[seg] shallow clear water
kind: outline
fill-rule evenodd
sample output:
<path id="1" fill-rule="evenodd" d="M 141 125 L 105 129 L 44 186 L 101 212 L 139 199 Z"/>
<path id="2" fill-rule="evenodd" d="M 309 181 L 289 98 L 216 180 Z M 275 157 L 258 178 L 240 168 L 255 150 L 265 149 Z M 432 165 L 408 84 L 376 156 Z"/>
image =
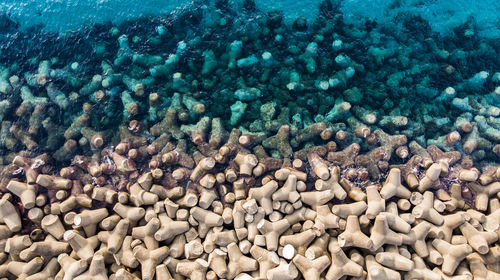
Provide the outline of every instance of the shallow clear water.
<path id="1" fill-rule="evenodd" d="M 498 101 L 499 81 L 499 29 L 500 5 L 498 1 L 355 1 L 167 1 L 81 1 L 4 1 L 1 5 L 2 16 L 0 42 L 1 87 L 3 132 L 0 151 L 4 155 L 27 148 L 39 152 L 60 150 L 62 144 L 70 140 L 79 141 L 77 151 L 86 151 L 88 138 L 80 132 L 82 127 L 106 132 L 108 143 L 116 143 L 114 131 L 131 120 L 144 122 L 146 130 L 162 120 L 167 108 L 180 110 L 180 123 L 194 126 L 201 117 L 221 118 L 226 131 L 237 127 L 242 131 L 271 136 L 283 124 L 291 125 L 291 137 L 314 123 L 323 122 L 335 133 L 340 130 L 348 133 L 348 138 L 340 146 L 365 142 L 356 130 L 366 126 L 372 132 L 379 128 L 390 134 L 401 134 L 422 146 L 434 144 L 445 150 L 457 149 L 464 154 L 463 145 L 471 133 L 485 134 L 482 144 L 468 152 L 479 161 L 497 160 L 493 150 L 499 139 Z M 459 132 L 462 143 L 446 145 L 447 134 Z M 313 142 L 294 143 L 294 148 L 303 148 L 320 140 L 309 139 Z M 460 126 L 464 121 L 475 129 L 464 131 Z M 82 114 L 87 118 L 84 123 L 76 124 Z M 195 105 L 203 106 L 203 112 L 196 112 Z M 362 144 L 362 150 L 369 151 L 372 147 Z M 29 139 L 19 139 L 28 130 Z M 279 152 L 271 149 L 274 156 L 280 156 Z M 67 131 L 76 127 L 73 135 Z"/>

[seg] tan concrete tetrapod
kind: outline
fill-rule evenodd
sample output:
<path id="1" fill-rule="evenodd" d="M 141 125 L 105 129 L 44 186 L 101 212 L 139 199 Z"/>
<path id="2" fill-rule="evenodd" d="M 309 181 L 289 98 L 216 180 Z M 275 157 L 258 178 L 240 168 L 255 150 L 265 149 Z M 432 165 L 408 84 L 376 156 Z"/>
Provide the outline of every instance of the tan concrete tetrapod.
<path id="1" fill-rule="evenodd" d="M 33 185 L 17 181 L 11 180 L 8 184 L 6 188 L 14 194 L 20 198 L 22 204 L 25 209 L 30 209 L 34 207 L 36 198 L 35 186 Z"/>
<path id="2" fill-rule="evenodd" d="M 71 248 L 69 244 L 65 242 L 61 242 L 53 240 L 48 240 L 47 237 L 45 241 L 35 242 L 29 247 L 29 252 L 38 256 L 41 256 L 48 260 L 50 258 L 59 256 L 61 254 L 70 252 Z"/>
<path id="3" fill-rule="evenodd" d="M 328 250 L 330 251 L 332 264 L 328 270 L 325 276 L 325 280 L 337 280 L 342 278 L 345 276 L 361 277 L 363 273 L 363 267 L 353 261 L 347 257 L 341 247 L 332 239 L 331 239 L 328 246 Z"/>
<path id="4" fill-rule="evenodd" d="M 149 250 L 142 246 L 137 246 L 133 248 L 134 255 L 141 264 L 141 271 L 142 279 L 147 280 L 153 280 L 156 270 L 156 266 L 161 263 L 167 256 L 169 251 L 167 247 L 163 246 L 153 250 Z"/>
<path id="5" fill-rule="evenodd" d="M 410 223 L 401 218 L 397 211 L 393 212 L 383 212 L 379 214 L 379 216 L 383 216 L 385 217 L 390 228 L 396 231 L 403 233 L 409 233 L 411 229 L 411 227 Z"/>
<path id="6" fill-rule="evenodd" d="M 280 259 L 280 264 L 276 267 L 269 270 L 268 271 L 266 275 L 268 280 L 292 280 L 297 278 L 299 274 L 299 273 L 295 265 L 291 262 L 292 263 L 287 263 L 284 259 Z"/>
<path id="7" fill-rule="evenodd" d="M 486 186 L 483 186 L 477 183 L 473 182 L 467 185 L 475 194 L 476 195 L 475 200 L 475 208 L 479 211 L 486 211 L 488 207 L 489 197 L 496 194 L 500 192 L 500 182 L 495 182 L 491 183 Z"/>
<path id="8" fill-rule="evenodd" d="M 124 268 L 119 268 L 115 273 L 114 275 L 114 280 L 141 280 L 137 275 L 129 272 Z M 110 277 L 110 279 L 113 279 L 113 278 Z"/>
<path id="9" fill-rule="evenodd" d="M 203 209 L 199 207 L 194 207 L 190 209 L 190 214 L 195 218 L 197 222 L 202 223 L 209 227 L 222 226 L 223 222 L 222 216 L 208 210 Z"/>
<path id="10" fill-rule="evenodd" d="M 314 221 L 315 221 L 313 228 L 321 233 L 323 233 L 328 229 L 335 229 L 340 227 L 340 217 L 337 216 L 332 213 L 328 205 L 321 205 L 316 208 L 316 217 Z"/>
<path id="11" fill-rule="evenodd" d="M 410 271 L 414 268 L 414 264 L 412 260 L 405 257 L 400 254 L 395 252 L 378 252 L 375 257 L 376 261 L 382 265 L 395 270 L 402 271 Z"/>
<path id="12" fill-rule="evenodd" d="M 105 267 L 104 257 L 99 254 L 95 254 L 97 255 L 94 255 L 89 266 L 89 270 L 85 272 L 74 278 L 76 280 L 107 280 L 108 278 L 107 274 L 107 270 Z"/>
<path id="13" fill-rule="evenodd" d="M 230 243 L 237 242 L 238 242 L 238 239 L 235 230 L 226 230 L 218 232 L 214 232 L 212 229 L 207 235 L 204 241 L 203 242 L 203 247 L 205 251 L 205 252 L 209 253 L 213 251 L 217 246 L 222 247 L 227 247 Z"/>
<path id="14" fill-rule="evenodd" d="M 385 211 L 386 206 L 385 199 L 382 198 L 381 195 L 378 190 L 378 186 L 376 185 L 371 185 L 367 187 L 366 188 L 367 199 L 368 205 L 365 215 L 371 220 L 375 218 L 378 214 Z"/>
<path id="15" fill-rule="evenodd" d="M 25 278 L 25 280 L 42 280 L 53 279 L 60 269 L 60 266 L 57 260 L 57 258 L 53 257 L 48 262 L 42 270 Z"/>
<path id="16" fill-rule="evenodd" d="M 255 259 L 244 256 L 241 252 L 237 244 L 236 243 L 232 243 L 227 246 L 229 263 L 228 261 L 228 270 L 227 279 L 233 279 L 239 274 L 243 272 L 249 272 L 257 270 L 258 266 L 258 262 Z"/>
<path id="17" fill-rule="evenodd" d="M 106 208 L 102 208 L 94 210 L 84 210 L 75 216 L 73 222 L 75 226 L 78 226 L 83 228 L 85 232 L 86 236 L 91 236 L 96 234 L 97 225 L 105 218 L 109 216 L 109 214 Z"/>
<path id="18" fill-rule="evenodd" d="M 270 222 L 264 219 L 262 219 L 257 225 L 258 230 L 265 236 L 267 249 L 271 251 L 276 251 L 278 248 L 278 242 L 280 235 L 290 227 L 290 225 L 286 219 L 279 220 L 275 222 Z"/>
<path id="19" fill-rule="evenodd" d="M 157 280 L 169 280 L 174 279 L 171 275 L 168 269 L 165 264 L 161 264 L 157 266 L 156 267 L 156 271 L 155 276 Z"/>
<path id="20" fill-rule="evenodd" d="M 152 250 L 158 248 L 158 241 L 154 238 L 154 234 L 157 232 L 160 227 L 160 222 L 158 218 L 152 218 L 146 225 L 139 227 L 134 227 L 131 234 L 133 238 L 142 240 L 147 249 Z"/>
<path id="21" fill-rule="evenodd" d="M 434 195 L 431 191 L 426 191 L 423 195 L 423 199 L 421 203 L 417 205 L 413 208 L 412 213 L 415 217 L 419 219 L 423 219 L 437 226 L 444 224 L 444 219 L 442 215 L 434 209 Z"/>
<path id="22" fill-rule="evenodd" d="M 442 265 L 442 264 L 444 260 L 441 254 L 436 250 L 432 244 L 432 241 L 427 241 L 426 243 L 429 251 L 429 255 L 427 259 L 428 261 L 429 262 L 436 265 Z"/>
<path id="23" fill-rule="evenodd" d="M 12 232 L 7 225 L 0 225 L 0 240 L 8 239 L 12 234 Z"/>
<path id="24" fill-rule="evenodd" d="M 355 216 L 359 216 L 363 214 L 367 210 L 368 206 L 366 202 L 362 201 L 358 202 L 357 202 L 346 204 L 339 204 L 332 206 L 332 213 L 344 219 L 351 215 Z"/>
<path id="25" fill-rule="evenodd" d="M 10 261 L 8 264 L 8 270 L 9 272 L 17 277 L 17 279 L 25 279 L 25 278 L 38 272 L 42 268 L 43 264 L 43 259 L 40 257 L 36 257 L 34 258 L 28 262 Z"/>
<path id="26" fill-rule="evenodd" d="M 500 279 L 500 273 L 499 273 L 489 270 L 481 260 L 481 257 L 476 255 L 476 253 L 472 253 L 467 259 L 468 262 L 473 276 L 474 276 L 474 279 L 485 280 L 493 280 Z"/>
<path id="27" fill-rule="evenodd" d="M 403 236 L 391 230 L 388 225 L 386 216 L 380 214 L 375 220 L 374 224 L 371 230 L 370 238 L 373 243 L 373 248 L 374 252 L 384 245 L 387 244 L 399 246 L 403 243 Z"/>
<path id="28" fill-rule="evenodd" d="M 387 177 L 380 192 L 381 197 L 388 200 L 394 196 L 401 198 L 407 199 L 410 197 L 411 193 L 406 187 L 402 185 L 401 180 L 401 170 L 398 168 L 391 168 Z"/>
<path id="29" fill-rule="evenodd" d="M 226 263 L 227 253 L 217 248 L 212 251 L 209 255 L 208 261 L 210 269 L 215 272 L 218 277 L 223 279 L 227 278 L 228 272 L 227 264 Z"/>
<path id="30" fill-rule="evenodd" d="M 130 268 L 134 268 L 138 267 L 139 263 L 136 257 L 135 257 L 131 246 L 133 239 L 132 237 L 127 235 L 123 239 L 123 241 L 120 248 L 118 252 L 113 254 L 113 256 L 115 260 L 118 265 L 123 265 Z"/>
<path id="31" fill-rule="evenodd" d="M 169 241 L 178 235 L 183 233 L 189 230 L 189 223 L 186 221 L 175 221 L 169 217 L 166 213 L 162 213 L 158 215 L 161 226 L 154 235 L 154 238 L 158 241 L 162 241 L 166 240 Z"/>
<path id="32" fill-rule="evenodd" d="M 341 247 L 348 247 L 352 246 L 369 250 L 373 250 L 374 246 L 373 241 L 361 231 L 359 221 L 357 216 L 352 215 L 347 217 L 347 222 L 346 227 L 344 232 L 338 236 L 338 242 Z"/>
<path id="33" fill-rule="evenodd" d="M 300 199 L 300 194 L 298 193 L 296 188 L 297 184 L 297 178 L 294 174 L 290 174 L 287 178 L 285 182 L 282 187 L 272 194 L 272 200 L 275 201 L 287 201 L 291 203 L 294 203 Z"/>
<path id="34" fill-rule="evenodd" d="M 444 216 L 444 222 L 439 228 L 443 233 L 443 240 L 448 241 L 446 242 L 451 242 L 451 238 L 452 236 L 453 230 L 461 225 L 465 222 L 466 222 L 470 220 L 470 216 L 465 212 L 464 211 L 460 211 L 455 213 Z"/>
<path id="35" fill-rule="evenodd" d="M 193 170 L 190 176 L 191 181 L 196 182 L 208 171 L 214 168 L 214 167 L 216 163 L 215 159 L 212 157 L 207 157 L 202 159 L 201 159 L 198 164 Z"/>
<path id="36" fill-rule="evenodd" d="M 292 245 L 297 253 L 300 254 L 304 255 L 307 248 L 312 241 L 316 238 L 316 233 L 312 230 L 311 229 L 295 234 L 289 235 L 285 235 L 281 236 L 279 240 L 279 244 L 282 246 L 286 246 L 288 244 Z M 293 259 L 293 256 L 291 256 L 291 257 L 287 259 Z"/>
<path id="37" fill-rule="evenodd" d="M 309 205 L 312 209 L 316 209 L 318 207 L 327 203 L 332 200 L 335 196 L 335 194 L 330 190 L 326 190 L 322 191 L 316 191 L 302 192 L 300 193 L 301 199 L 301 201 L 305 204 Z"/>
<path id="38" fill-rule="evenodd" d="M 417 255 L 424 259 L 426 257 L 430 254 L 426 245 L 426 238 L 432 226 L 429 222 L 425 221 L 421 221 L 420 223 L 413 227 L 407 237 L 403 239 L 403 243 L 412 246 Z"/>
<path id="39" fill-rule="evenodd" d="M 20 231 L 22 226 L 21 222 L 21 219 L 18 211 L 13 204 L 9 201 L 8 202 L 8 197 L 9 196 L 5 195 L 0 199 L 0 221 L 1 221 L 6 224 L 10 231 L 15 232 Z"/>
<path id="40" fill-rule="evenodd" d="M 239 172 L 241 175 L 245 175 L 249 176 L 252 175 L 252 171 L 254 167 L 258 165 L 258 160 L 256 156 L 252 154 L 245 154 L 240 152 L 235 156 L 234 161 L 239 167 Z"/>
<path id="41" fill-rule="evenodd" d="M 306 257 L 297 254 L 293 259 L 293 262 L 295 265 L 301 272 L 305 280 L 313 280 L 317 279 L 319 280 L 322 273 L 331 263 L 329 258 L 325 255 L 313 260 L 307 259 Z"/>
<path id="42" fill-rule="evenodd" d="M 423 259 L 416 254 L 414 254 L 411 256 L 414 264 L 414 268 L 410 271 L 406 273 L 406 277 L 409 279 L 423 279 L 436 280 L 449 279 L 445 277 L 451 277 L 447 275 L 445 275 L 442 279 L 441 275 L 429 269 L 429 268 L 426 264 Z M 455 276 L 451 276 L 453 277 L 454 280 Z"/>
<path id="43" fill-rule="evenodd" d="M 25 234 L 27 235 L 16 235 L 2 241 L 2 247 L 4 247 L 3 252 L 8 253 L 12 260 L 17 261 L 22 260 L 24 253 L 32 244 L 32 241 L 29 235 Z"/>
<path id="44" fill-rule="evenodd" d="M 64 276 L 63 280 L 71 280 L 82 273 L 87 269 L 88 265 L 87 261 L 81 260 L 76 260 L 68 255 L 67 254 L 63 254 L 59 256 L 58 257 L 58 261 L 61 267 L 64 272 Z"/>
<path id="45" fill-rule="evenodd" d="M 319 191 L 323 191 L 330 190 L 334 195 L 334 197 L 340 200 L 344 200 L 347 196 L 347 193 L 345 189 L 339 184 L 340 176 L 340 171 L 339 167 L 335 166 L 329 171 L 330 177 L 329 175 L 329 179 L 321 179 L 316 180 L 315 185 L 315 189 Z M 328 169 L 325 170 L 328 171 Z"/>
<path id="46" fill-rule="evenodd" d="M 315 219 L 317 215 L 316 211 L 313 210 L 306 207 L 300 207 L 300 208 L 296 210 L 292 213 L 287 215 L 284 217 L 291 225 L 296 223 L 301 222 L 308 220 L 312 220 L 311 221 L 315 220 Z"/>
<path id="47" fill-rule="evenodd" d="M 327 180 L 330 176 L 328 166 L 326 163 L 326 161 L 321 158 L 317 153 L 313 152 L 312 152 L 307 155 L 308 161 L 315 175 L 322 180 Z"/>
<path id="48" fill-rule="evenodd" d="M 498 239 L 498 234 L 495 232 L 478 231 L 477 229 L 468 222 L 464 222 L 463 224 L 459 226 L 461 232 L 466 238 L 469 245 L 475 250 L 481 254 L 486 254 L 489 250 L 489 245 L 497 241 Z"/>
<path id="49" fill-rule="evenodd" d="M 99 226 L 101 230 L 109 231 L 113 230 L 118 223 L 122 218 L 117 214 L 113 214 L 104 219 L 99 223 Z"/>
<path id="50" fill-rule="evenodd" d="M 280 261 L 278 256 L 275 252 L 269 251 L 261 247 L 254 245 L 250 248 L 250 253 L 253 258 L 259 263 L 259 277 L 263 279 L 267 278 L 267 272 L 272 269 L 276 267 L 280 264 Z"/>
<path id="51" fill-rule="evenodd" d="M 147 191 L 137 183 L 132 185 L 131 184 L 129 191 L 130 197 L 129 195 L 130 203 L 131 201 L 134 205 L 134 206 L 138 207 L 146 205 L 152 205 L 158 202 L 159 198 L 157 194 Z"/>
<path id="52" fill-rule="evenodd" d="M 249 191 L 249 196 L 247 196 L 251 199 L 255 199 L 264 210 L 267 216 L 273 212 L 272 201 L 272 196 L 274 192 L 278 189 L 278 184 L 276 181 L 272 180 L 262 186 L 257 188 L 251 188 Z"/>
<path id="53" fill-rule="evenodd" d="M 419 182 L 418 191 L 423 192 L 435 185 L 438 180 L 440 175 L 442 171 L 442 166 L 438 163 L 434 163 L 426 170 L 425 175 Z"/>
<path id="54" fill-rule="evenodd" d="M 304 256 L 309 259 L 313 260 L 323 255 L 327 255 L 327 248 L 329 244 L 330 240 L 330 235 L 327 233 L 325 233 L 320 236 L 316 238 L 312 244 L 306 250 Z"/>
<path id="55" fill-rule="evenodd" d="M 495 210 L 489 210 L 492 211 L 490 214 L 485 217 L 485 221 L 483 224 L 483 228 L 487 231 L 488 231 L 492 232 L 497 230 L 500 229 L 500 208 Z"/>
<path id="56" fill-rule="evenodd" d="M 367 279 L 376 280 L 399 280 L 402 278 L 401 277 L 400 273 L 392 269 L 385 267 L 381 265 L 376 261 L 374 256 L 368 254 L 365 258 L 366 263 L 366 267 L 368 275 Z"/>
<path id="57" fill-rule="evenodd" d="M 108 251 L 113 254 L 119 251 L 122 245 L 124 239 L 128 232 L 129 227 L 130 223 L 128 219 L 121 219 L 112 231 L 102 231 L 98 233 L 98 239 L 102 242 L 106 242 Z"/>
<path id="58" fill-rule="evenodd" d="M 210 229 L 210 228 L 214 227 L 223 226 L 223 220 L 222 216 L 211 211 L 203 209 L 199 207 L 194 207 L 189 210 L 191 215 L 198 223 L 198 233 L 202 239 L 204 238 Z"/>
<path id="59" fill-rule="evenodd" d="M 64 240 L 69 243 L 73 250 L 79 258 L 88 262 L 91 260 L 94 255 L 95 248 L 99 245 L 99 241 L 97 237 L 98 236 L 94 236 L 89 238 L 85 238 L 78 233 L 77 231 L 73 230 L 69 230 L 64 233 Z"/>
<path id="60" fill-rule="evenodd" d="M 206 272 L 209 265 L 208 264 L 205 260 L 201 259 L 197 259 L 194 261 L 190 261 L 184 260 L 179 262 L 176 266 L 176 273 L 189 278 L 190 279 L 196 279 L 205 280 L 206 278 Z"/>
<path id="61" fill-rule="evenodd" d="M 466 258 L 468 255 L 472 253 L 472 248 L 467 244 L 453 245 L 443 240 L 437 239 L 432 240 L 432 245 L 440 252 L 443 257 L 442 271 L 447 275 L 452 276 L 458 266 L 462 260 Z"/>
<path id="62" fill-rule="evenodd" d="M 113 208 L 113 211 L 119 215 L 124 219 L 128 219 L 130 223 L 131 226 L 135 226 L 139 220 L 143 218 L 146 212 L 144 208 L 140 207 L 134 207 L 125 205 L 117 202 Z"/>

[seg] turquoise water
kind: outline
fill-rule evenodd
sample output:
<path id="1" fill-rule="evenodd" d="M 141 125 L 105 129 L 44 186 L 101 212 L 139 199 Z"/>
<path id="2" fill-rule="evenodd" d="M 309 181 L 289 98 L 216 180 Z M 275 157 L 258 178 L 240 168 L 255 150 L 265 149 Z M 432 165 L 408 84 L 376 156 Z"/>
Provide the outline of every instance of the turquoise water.
<path id="1" fill-rule="evenodd" d="M 198 122 L 205 118 L 219 118 L 226 131 L 237 128 L 244 133 L 253 133 L 263 139 L 272 136 L 283 125 L 290 125 L 290 137 L 295 137 L 312 124 L 325 123 L 331 133 L 347 133 L 346 139 L 338 140 L 339 148 L 358 142 L 364 152 L 377 147 L 364 140 L 378 128 L 391 135 L 405 135 L 408 144 L 414 142 L 421 146 L 436 145 L 444 150 L 457 150 L 481 162 L 497 161 L 495 146 L 500 138 L 499 114 L 499 3 L 494 1 L 223 1 L 109 1 L 2 1 L 2 34 L 0 41 L 1 89 L 3 126 L 0 151 L 5 156 L 26 149 L 36 153 L 64 151 L 64 144 L 72 147 L 71 153 L 59 159 L 65 162 L 74 154 L 88 151 L 90 138 L 97 132 L 106 135 L 106 144 L 116 144 L 120 137 L 114 132 L 134 120 L 144 124 L 147 138 L 157 137 L 159 132 L 154 131 L 168 110 L 176 110 L 179 124 L 206 132 L 211 127 Z M 318 137 L 310 136 L 306 141 L 291 141 L 295 150 L 321 143 Z M 284 156 L 283 152 L 270 147 L 268 152 L 277 157 Z M 461 138 L 458 142 L 446 142 L 450 134 Z M 358 132 L 366 128 L 366 135 Z"/>
<path id="2" fill-rule="evenodd" d="M 0 11 L 5 12 L 23 27 L 27 27 L 36 24 L 44 24 L 46 29 L 60 32 L 77 29 L 83 24 L 91 22 L 99 22 L 112 21 L 116 23 L 146 15 L 157 15 L 175 13 L 188 5 L 190 1 L 176 0 L 163 1 L 159 0 L 141 1 L 125 1 L 118 0 L 72 1 L 31 1 L 3 1 Z M 412 11 L 421 15 L 428 21 L 435 30 L 445 33 L 464 22 L 469 16 L 473 16 L 477 20 L 482 36 L 495 37 L 500 37 L 498 13 L 500 9 L 500 2 L 492 0 L 466 1 L 409 1 L 377 0 L 369 1 L 349 0 L 342 2 L 342 10 L 347 16 L 349 20 L 354 21 L 364 17 L 385 21 L 389 21 L 396 12 L 404 10 Z M 256 5 L 261 9 L 268 11 L 275 9 L 281 10 L 290 21 L 299 16 L 303 16 L 309 19 L 317 18 L 319 0 L 297 1 L 276 1 L 256 0 Z M 240 5 L 239 1 L 232 1 L 231 5 Z M 205 1 L 209 7 L 211 1 Z"/>
<path id="3" fill-rule="evenodd" d="M 215 0 L 211 1 L 109 0 L 26 0 L 0 1 L 0 279 L 178 279 L 344 279 L 345 274 L 361 279 L 500 279 L 498 260 L 500 217 L 500 1 L 488 0 L 343 0 Z"/>

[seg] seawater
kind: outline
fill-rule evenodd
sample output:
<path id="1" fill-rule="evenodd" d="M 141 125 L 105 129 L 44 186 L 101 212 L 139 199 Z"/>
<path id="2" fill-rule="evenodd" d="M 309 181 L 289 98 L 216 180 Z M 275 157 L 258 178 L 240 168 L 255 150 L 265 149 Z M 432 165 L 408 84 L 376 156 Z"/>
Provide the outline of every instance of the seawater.
<path id="1" fill-rule="evenodd" d="M 94 279 L 155 279 L 187 278 L 194 279 L 301 279 L 339 279 L 348 274 L 362 279 L 446 279 L 499 278 L 498 235 L 500 228 L 500 1 L 336 0 L 284 1 L 254 0 L 171 1 L 102 0 L 0 1 L 0 262 L 0 279 Z"/>
<path id="2" fill-rule="evenodd" d="M 233 128 L 268 136 L 276 133 L 280 125 L 290 124 L 292 136 L 314 123 L 327 122 L 334 132 L 347 131 L 349 138 L 340 146 L 364 142 L 354 130 L 362 124 L 372 130 L 379 128 L 390 134 L 402 134 L 422 146 L 435 145 L 444 150 L 457 150 L 465 154 L 463 144 L 447 146 L 445 136 L 457 130 L 463 139 L 480 137 L 479 145 L 469 153 L 479 161 L 491 162 L 499 160 L 492 150 L 500 138 L 498 104 L 500 51 L 499 38 L 499 3 L 495 1 L 233 1 L 121 1 L 99 1 L 5 1 L 1 3 L 0 64 L 2 68 L 2 86 L 1 90 L 3 133 L 0 152 L 4 155 L 28 148 L 12 131 L 27 133 L 37 145 L 32 145 L 36 153 L 56 151 L 70 139 L 81 142 L 78 151 L 88 150 L 85 136 L 79 132 L 71 138 L 63 135 L 83 113 L 89 113 L 89 120 L 83 125 L 95 131 L 105 131 L 111 143 L 117 129 L 133 120 L 144 122 L 146 129 L 161 121 L 167 109 L 179 106 L 188 115 L 182 117 L 181 124 L 195 125 L 202 116 L 221 118 L 226 131 Z M 206 109 L 198 116 L 190 106 L 201 103 Z M 471 122 L 474 129 L 465 132 L 460 129 L 461 122 Z M 158 94 L 160 100 L 153 106 L 150 99 L 152 93 Z M 372 114 L 376 121 L 366 120 L 367 114 Z M 305 143 L 294 143 L 297 148 L 304 148 Z M 362 150 L 369 151 L 372 147 L 363 145 Z M 272 151 L 274 156 L 280 156 L 280 152 Z"/>
<path id="3" fill-rule="evenodd" d="M 7 14 L 24 28 L 38 24 L 44 24 L 44 29 L 61 32 L 78 29 L 84 24 L 110 21 L 117 23 L 143 16 L 168 14 L 178 12 L 189 5 L 190 1 L 180 0 L 163 1 L 159 0 L 141 1 L 126 1 L 115 0 L 43 1 L 30 0 L 20 1 L 11 1 L 2 1 L 0 11 Z M 366 18 L 376 19 L 383 22 L 388 21 L 399 11 L 411 11 L 420 15 L 427 20 L 435 30 L 445 33 L 463 22 L 471 15 L 478 23 L 479 31 L 483 36 L 494 37 L 499 37 L 498 11 L 500 7 L 498 1 L 490 0 L 468 1 L 463 0 L 453 1 L 415 1 L 373 0 L 369 1 L 347 0 L 342 2 L 342 10 L 351 21 Z M 273 1 L 257 0 L 256 5 L 264 11 L 281 10 L 289 22 L 300 15 L 312 20 L 318 15 L 318 6 L 321 0 L 294 1 L 286 0 Z M 242 5 L 240 0 L 229 1 L 229 5 Z M 207 3 L 211 1 L 200 1 Z"/>

